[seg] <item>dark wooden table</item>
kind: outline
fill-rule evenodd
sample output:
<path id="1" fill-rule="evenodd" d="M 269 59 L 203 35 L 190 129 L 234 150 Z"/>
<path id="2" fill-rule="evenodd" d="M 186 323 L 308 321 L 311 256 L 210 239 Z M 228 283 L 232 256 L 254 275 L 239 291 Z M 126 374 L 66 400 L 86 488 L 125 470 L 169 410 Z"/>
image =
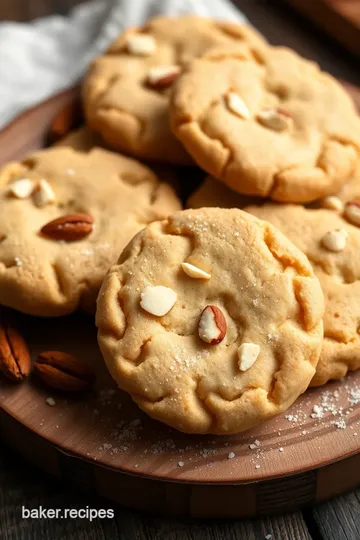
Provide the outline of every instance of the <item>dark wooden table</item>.
<path id="1" fill-rule="evenodd" d="M 73 540 L 109 539 L 138 540 L 146 539 L 257 540 L 268 538 L 274 540 L 358 540 L 360 536 L 360 490 L 337 498 L 329 502 L 302 512 L 250 521 L 183 521 L 150 516 L 116 507 L 114 519 L 101 519 L 91 522 L 87 520 L 21 519 L 21 507 L 36 508 L 41 506 L 45 508 L 112 508 L 109 502 L 92 498 L 86 494 L 71 491 L 43 473 L 32 468 L 7 449 L 2 447 L 0 454 L 0 539 L 9 540 L 56 539 Z M 360 85 L 360 75 L 357 62 L 342 49 L 283 6 L 281 0 L 238 0 L 238 3 L 249 18 L 267 37 L 274 44 L 285 44 L 294 48 L 307 57 L 317 60 L 323 67 L 337 76 Z M 24 21 L 51 13 L 65 13 L 80 0 L 0 0 L 0 20 L 13 20 Z"/>

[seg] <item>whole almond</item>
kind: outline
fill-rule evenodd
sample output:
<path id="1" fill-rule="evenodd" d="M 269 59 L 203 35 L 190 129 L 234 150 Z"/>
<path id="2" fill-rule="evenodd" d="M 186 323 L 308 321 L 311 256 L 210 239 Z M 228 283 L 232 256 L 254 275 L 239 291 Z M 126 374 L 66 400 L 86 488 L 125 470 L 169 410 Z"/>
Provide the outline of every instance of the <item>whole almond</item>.
<path id="1" fill-rule="evenodd" d="M 227 326 L 226 319 L 222 311 L 216 306 L 212 305 L 208 305 L 202 312 L 201 316 L 199 321 L 198 328 L 199 337 L 204 341 L 209 344 L 214 345 L 219 344 L 224 338 L 226 334 Z"/>
<path id="2" fill-rule="evenodd" d="M 34 365 L 34 370 L 45 383 L 55 389 L 67 392 L 77 392 L 91 389 L 95 381 L 95 376 L 88 367 L 85 362 L 74 356 L 60 351 L 45 351 L 40 354 Z"/>
<path id="3" fill-rule="evenodd" d="M 76 214 L 71 214 L 63 216 L 52 221 L 43 226 L 41 230 L 41 234 L 55 240 L 61 240 L 69 242 L 80 240 L 92 233 L 94 220 L 90 215 L 83 213 L 78 213 Z"/>
<path id="4" fill-rule="evenodd" d="M 6 377 L 11 380 L 19 382 L 25 379 L 29 374 L 31 370 L 31 357 L 27 346 L 21 334 L 14 328 L 0 325 L 0 368 Z"/>

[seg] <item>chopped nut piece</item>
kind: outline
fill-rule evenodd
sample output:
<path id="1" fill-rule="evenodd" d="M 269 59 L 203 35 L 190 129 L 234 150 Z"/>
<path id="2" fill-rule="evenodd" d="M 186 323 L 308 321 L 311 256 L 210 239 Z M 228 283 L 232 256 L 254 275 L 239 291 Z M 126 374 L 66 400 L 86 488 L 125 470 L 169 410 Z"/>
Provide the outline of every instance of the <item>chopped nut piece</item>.
<path id="1" fill-rule="evenodd" d="M 226 334 L 227 325 L 225 317 L 221 310 L 217 307 L 212 305 L 208 305 L 203 311 L 200 318 L 198 328 L 199 337 L 207 343 L 214 345 L 220 343 L 224 338 Z"/>
<path id="2" fill-rule="evenodd" d="M 149 313 L 156 316 L 162 316 L 166 314 L 171 310 L 175 303 L 177 299 L 177 293 L 173 289 L 163 286 L 148 286 L 144 288 L 141 294 L 141 300 L 140 304 L 143 309 Z"/>
<path id="3" fill-rule="evenodd" d="M 233 92 L 228 92 L 226 95 L 226 102 L 229 110 L 238 116 L 246 120 L 250 118 L 250 114 L 249 110 L 244 101 L 237 93 Z"/>
<path id="4" fill-rule="evenodd" d="M 347 219 L 353 224 L 357 226 L 360 226 L 360 200 L 352 200 L 354 201 L 350 201 L 346 204 L 344 214 Z"/>
<path id="5" fill-rule="evenodd" d="M 174 81 L 179 75 L 181 71 L 180 66 L 176 65 L 171 65 L 167 66 L 159 66 L 151 68 L 147 76 L 147 82 L 150 87 L 155 88 L 163 88 L 171 85 Z"/>
<path id="6" fill-rule="evenodd" d="M 11 184 L 10 185 L 9 190 L 12 195 L 19 199 L 24 199 L 28 198 L 32 194 L 34 187 L 34 182 L 31 180 L 26 178 L 22 178 L 15 181 Z"/>
<path id="7" fill-rule="evenodd" d="M 239 347 L 238 351 L 239 363 L 239 367 L 241 371 L 246 371 L 251 368 L 257 359 L 260 353 L 260 346 L 256 344 L 252 343 L 244 343 Z"/>
<path id="8" fill-rule="evenodd" d="M 289 128 L 292 121 L 292 116 L 287 112 L 277 108 L 269 108 L 261 110 L 258 114 L 257 118 L 261 124 L 267 127 L 276 131 L 283 131 Z"/>
<path id="9" fill-rule="evenodd" d="M 203 270 L 189 263 L 184 262 L 181 266 L 186 274 L 190 277 L 197 279 L 205 279 L 207 280 L 211 278 L 211 275 Z"/>
<path id="10" fill-rule="evenodd" d="M 330 251 L 337 252 L 344 250 L 347 242 L 348 232 L 344 229 L 335 229 L 337 230 L 327 232 L 322 239 L 322 243 L 324 247 Z"/>
<path id="11" fill-rule="evenodd" d="M 55 194 L 50 184 L 46 180 L 42 179 L 38 184 L 36 189 L 34 193 L 34 200 L 35 204 L 39 207 L 43 207 L 55 201 Z"/>
<path id="12" fill-rule="evenodd" d="M 144 34 L 133 34 L 128 37 L 127 42 L 127 48 L 128 52 L 135 55 L 144 56 L 148 56 L 154 53 L 156 49 L 156 44 L 155 40 L 152 36 Z"/>
<path id="13" fill-rule="evenodd" d="M 324 208 L 337 211 L 342 212 L 344 208 L 344 205 L 342 201 L 336 196 L 328 196 L 321 199 L 320 204 L 321 207 Z"/>

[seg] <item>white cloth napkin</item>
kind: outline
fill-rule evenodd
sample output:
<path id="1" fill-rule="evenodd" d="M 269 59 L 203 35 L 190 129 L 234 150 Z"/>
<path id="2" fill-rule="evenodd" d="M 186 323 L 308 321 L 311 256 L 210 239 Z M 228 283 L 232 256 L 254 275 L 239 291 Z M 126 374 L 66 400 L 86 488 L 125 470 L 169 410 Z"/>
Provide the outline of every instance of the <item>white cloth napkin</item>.
<path id="1" fill-rule="evenodd" d="M 54 16 L 36 20 L 28 24 L 24 24 L 8 22 L 0 23 L 0 128 L 23 110 L 72 85 L 82 76 L 89 62 L 105 48 L 126 26 L 141 24 L 150 16 L 161 13 L 174 15 L 189 13 L 193 13 L 225 20 L 245 21 L 245 17 L 227 0 L 104 0 L 88 2 L 74 9 L 68 17 Z"/>

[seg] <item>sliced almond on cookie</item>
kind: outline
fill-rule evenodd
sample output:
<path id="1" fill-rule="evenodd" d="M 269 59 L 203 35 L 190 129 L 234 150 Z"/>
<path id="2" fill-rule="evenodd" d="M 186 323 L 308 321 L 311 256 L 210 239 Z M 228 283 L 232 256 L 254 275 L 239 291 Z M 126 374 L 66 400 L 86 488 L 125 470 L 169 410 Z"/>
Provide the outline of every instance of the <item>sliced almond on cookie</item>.
<path id="1" fill-rule="evenodd" d="M 360 226 L 360 200 L 352 200 L 354 201 L 349 201 L 345 206 L 344 214 L 348 221 L 353 224 L 357 226 Z"/>
<path id="2" fill-rule="evenodd" d="M 148 286 L 144 288 L 141 294 L 141 299 L 140 304 L 143 309 L 149 313 L 156 316 L 163 316 L 171 310 L 175 303 L 177 299 L 177 293 L 173 289 L 163 286 Z"/>
<path id="3" fill-rule="evenodd" d="M 257 114 L 257 118 L 261 124 L 268 128 L 272 129 L 279 132 L 287 130 L 290 126 L 293 120 L 292 116 L 287 112 L 281 109 L 277 108 L 267 108 L 262 110 Z"/>
<path id="4" fill-rule="evenodd" d="M 155 40 L 152 36 L 144 34 L 130 34 L 127 39 L 127 49 L 129 53 L 140 56 L 150 56 L 155 52 L 156 48 L 156 44 Z"/>
<path id="5" fill-rule="evenodd" d="M 320 200 L 320 207 L 341 212 L 343 211 L 344 207 L 344 205 L 342 201 L 336 196 L 326 196 Z"/>
<path id="6" fill-rule="evenodd" d="M 52 203 L 55 202 L 55 194 L 50 184 L 46 180 L 42 179 L 38 184 L 35 191 L 33 196 L 35 204 L 40 208 Z"/>
<path id="7" fill-rule="evenodd" d="M 246 371 L 251 368 L 257 359 L 260 353 L 260 346 L 256 344 L 252 343 L 244 343 L 238 348 L 239 368 L 242 371 Z"/>
<path id="8" fill-rule="evenodd" d="M 209 344 L 214 345 L 220 343 L 224 338 L 226 334 L 227 326 L 226 320 L 224 315 L 222 311 L 217 307 L 213 305 L 208 305 L 203 311 L 200 317 L 198 328 L 199 337 L 205 342 Z"/>
<path id="9" fill-rule="evenodd" d="M 193 265 L 189 263 L 183 262 L 181 266 L 184 271 L 188 276 L 193 278 L 196 279 L 205 279 L 207 280 L 211 278 L 211 274 L 208 273 Z"/>
<path id="10" fill-rule="evenodd" d="M 151 88 L 158 89 L 167 87 L 171 85 L 179 75 L 181 72 L 181 67 L 177 65 L 166 65 L 164 66 L 159 66 L 151 68 L 147 76 L 147 83 Z"/>
<path id="11" fill-rule="evenodd" d="M 19 199 L 24 199 L 29 198 L 32 193 L 34 189 L 34 182 L 27 178 L 23 178 L 17 180 L 10 184 L 9 189 L 10 193 L 14 196 Z"/>
<path id="12" fill-rule="evenodd" d="M 230 111 L 235 114 L 241 118 L 246 120 L 250 118 L 250 112 L 247 106 L 244 101 L 239 94 L 238 94 L 230 90 L 225 97 L 227 106 Z"/>

